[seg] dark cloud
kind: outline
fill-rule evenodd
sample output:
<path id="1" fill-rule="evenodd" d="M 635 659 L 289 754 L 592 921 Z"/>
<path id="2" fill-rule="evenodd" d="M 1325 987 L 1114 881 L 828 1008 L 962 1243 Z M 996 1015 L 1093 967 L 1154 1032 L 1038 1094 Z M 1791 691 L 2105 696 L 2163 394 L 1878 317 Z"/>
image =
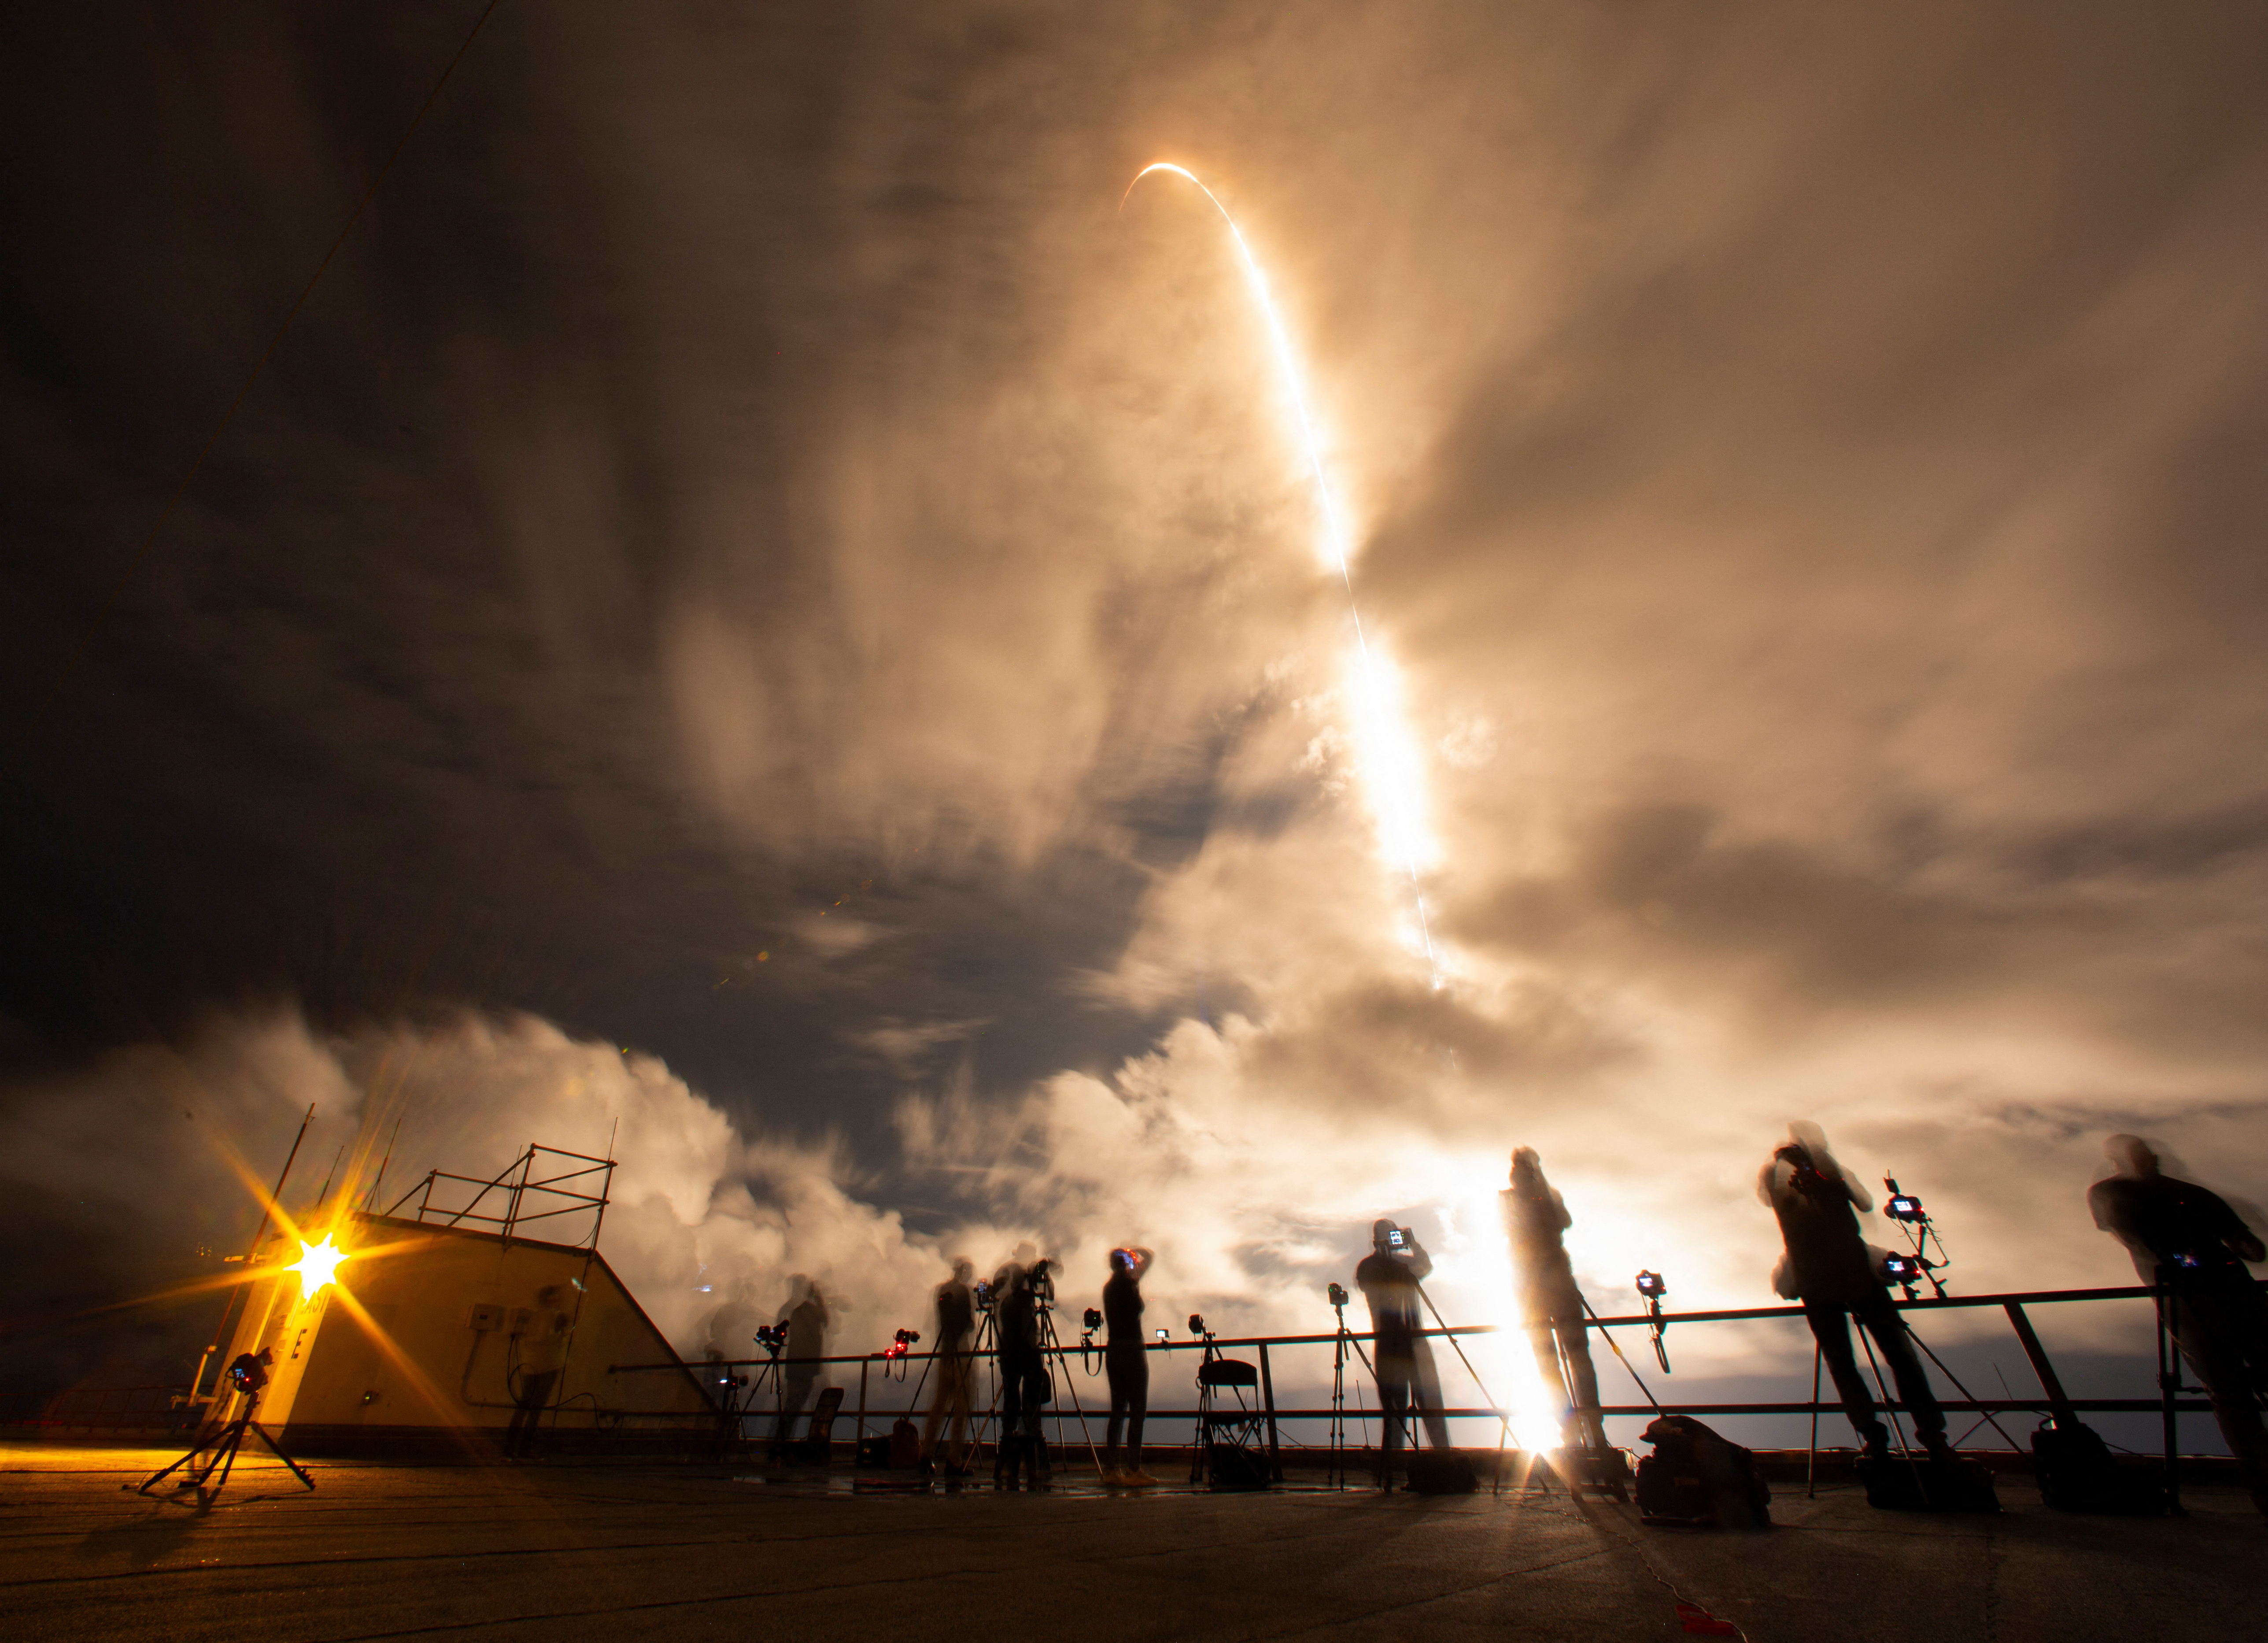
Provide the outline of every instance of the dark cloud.
<path id="1" fill-rule="evenodd" d="M 1269 1309 L 1337 1257 L 1334 1216 L 1484 1197 L 1513 1138 L 1545 1145 L 1604 1262 L 1646 1261 L 1660 1215 L 1615 1213 L 1616 1193 L 1724 1220 L 1682 1292 L 1736 1293 L 1768 1264 L 1748 1182 L 1784 1121 L 1814 1115 L 1858 1153 L 1948 1161 L 1944 1186 L 2018 1268 L 2088 1272 L 2091 1230 L 2068 1228 L 2088 1116 L 2212 1138 L 2231 1173 L 2268 1166 L 2232 1120 L 2260 1088 L 2268 650 L 2261 642 L 2268 35 L 2248 6 L 1666 9 L 873 5 L 756 13 L 499 8 L 144 558 L 140 542 L 476 12 L 84 7 L 27 22 L 11 59 L 0 390 L 7 627 L 0 991 L 18 1118 L 106 1079 L 53 1069 L 308 1013 L 312 1063 L 357 1069 L 364 1045 L 429 1041 L 537 1123 L 556 1072 L 613 1045 L 659 1056 L 743 1153 L 686 1171 L 776 1194 L 806 1165 L 841 1222 L 916 1270 L 891 1205 L 974 1237 L 1034 1226 L 1082 1248 L 1174 1216 L 1192 1288 Z M 1265 262 L 1348 519 L 1365 633 L 1401 700 L 1411 776 L 1384 785 L 1285 388 L 1219 218 L 1185 184 L 1125 181 L 1161 156 L 1202 170 Z M 498 1060 L 465 1022 L 515 1021 Z"/>

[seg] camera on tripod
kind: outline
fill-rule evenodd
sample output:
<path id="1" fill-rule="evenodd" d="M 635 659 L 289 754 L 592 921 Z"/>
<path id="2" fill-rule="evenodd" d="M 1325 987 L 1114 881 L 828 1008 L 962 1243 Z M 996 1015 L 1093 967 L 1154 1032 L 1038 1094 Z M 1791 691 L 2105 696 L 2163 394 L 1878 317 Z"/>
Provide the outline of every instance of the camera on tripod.
<path id="1" fill-rule="evenodd" d="M 1206 1328 L 1205 1322 L 1200 1314 L 1193 1312 L 1188 1317 L 1187 1323 L 1189 1333 L 1195 1337 L 1206 1339 L 1210 1339 L 1210 1334 Z"/>
<path id="2" fill-rule="evenodd" d="M 760 1326 L 755 1330 L 754 1338 L 773 1359 L 777 1359 L 784 1348 L 787 1336 L 787 1326 L 784 1323 Z"/>
<path id="3" fill-rule="evenodd" d="M 1664 1374 L 1672 1373 L 1665 1340 L 1667 1324 L 1662 1315 L 1661 1300 L 1668 1293 L 1666 1280 L 1660 1273 L 1642 1269 L 1634 1278 L 1635 1289 L 1647 1303 L 1651 1343 Z"/>
<path id="4" fill-rule="evenodd" d="M 896 1330 L 893 1340 L 885 1349 L 883 1355 L 886 1359 L 902 1359 L 907 1356 L 911 1346 L 921 1339 L 918 1331 L 902 1328 Z"/>
<path id="5" fill-rule="evenodd" d="M 1900 1285 L 1909 1300 L 1918 1299 L 1918 1285 L 1926 1279 L 1934 1284 L 1933 1273 L 1938 1264 L 1919 1256 L 1891 1253 L 1885 1259 L 1882 1269 L 1887 1278 Z"/>
<path id="6" fill-rule="evenodd" d="M 1034 1264 L 1027 1272 L 1027 1281 L 1035 1309 L 1043 1311 L 1051 1306 L 1055 1300 L 1055 1288 L 1052 1272 L 1052 1263 L 1048 1257 L 1042 1257 Z"/>
<path id="7" fill-rule="evenodd" d="M 263 1349 L 256 1354 L 248 1352 L 239 1356 L 230 1363 L 225 1373 L 233 1390 L 248 1396 L 256 1394 L 265 1387 L 269 1378 L 268 1372 L 273 1362 L 271 1352 Z"/>
<path id="8" fill-rule="evenodd" d="M 1945 1284 L 1936 1274 L 1949 1263 L 1949 1255 L 1933 1221 L 1918 1196 L 1904 1191 L 1896 1179 L 1887 1175 L 1882 1179 L 1887 1196 L 1881 1212 L 1903 1228 L 1911 1251 L 1890 1256 L 1882 1268 L 1888 1280 L 1902 1285 L 1909 1300 L 1918 1299 L 1918 1286 L 1926 1279 L 1940 1299 L 1948 1294 Z M 1927 1256 L 1928 1246 L 1934 1238 L 1940 1253 L 1934 1261 Z"/>
<path id="9" fill-rule="evenodd" d="M 1347 1290 L 1338 1283 L 1333 1282 L 1327 1286 L 1327 1299 L 1333 1308 L 1343 1308 L 1350 1303 L 1351 1298 Z"/>
<path id="10" fill-rule="evenodd" d="M 973 1286 L 973 1298 L 976 1311 L 981 1315 L 990 1315 L 995 1311 L 996 1295 L 993 1285 L 986 1281 L 979 1280 Z"/>

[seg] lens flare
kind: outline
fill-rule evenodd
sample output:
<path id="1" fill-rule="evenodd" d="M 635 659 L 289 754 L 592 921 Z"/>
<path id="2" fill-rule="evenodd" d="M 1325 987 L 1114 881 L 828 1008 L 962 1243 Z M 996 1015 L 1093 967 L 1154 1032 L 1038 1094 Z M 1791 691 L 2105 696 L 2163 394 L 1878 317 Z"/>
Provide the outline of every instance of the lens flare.
<path id="1" fill-rule="evenodd" d="M 350 1258 L 350 1253 L 337 1249 L 330 1234 L 327 1234 L 321 1244 L 311 1244 L 301 1238 L 302 1258 L 286 1269 L 300 1273 L 302 1298 L 311 1298 L 335 1280 L 338 1267 Z"/>
<path id="2" fill-rule="evenodd" d="M 1302 452 L 1312 478 L 1319 520 L 1319 549 L 1322 563 L 1336 571 L 1346 591 L 1356 644 L 1347 681 L 1355 745 L 1381 851 L 1409 881 L 1419 941 L 1435 987 L 1442 984 L 1440 963 L 1432 941 L 1420 876 L 1437 858 L 1425 819 L 1422 758 L 1402 711 L 1397 677 L 1389 661 L 1372 646 L 1360 622 L 1347 552 L 1349 529 L 1325 465 L 1298 353 L 1276 306 L 1265 272 L 1238 225 L 1222 203 L 1196 174 L 1178 164 L 1160 161 L 1145 167 L 1131 180 L 1120 204 L 1142 181 L 1156 173 L 1170 173 L 1193 185 L 1217 210 L 1234 244 L 1255 304 L 1264 322 L 1285 390 L 1292 404 Z"/>

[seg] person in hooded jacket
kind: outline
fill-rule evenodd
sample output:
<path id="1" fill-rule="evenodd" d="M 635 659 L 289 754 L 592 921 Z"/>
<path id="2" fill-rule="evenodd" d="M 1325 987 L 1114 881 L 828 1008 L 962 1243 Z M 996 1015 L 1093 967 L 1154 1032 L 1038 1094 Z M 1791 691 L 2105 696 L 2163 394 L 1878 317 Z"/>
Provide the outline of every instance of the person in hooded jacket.
<path id="1" fill-rule="evenodd" d="M 1509 1189 L 1499 1195 L 1509 1243 L 1521 1316 L 1545 1387 L 1562 1387 L 1569 1401 L 1566 1411 L 1583 1445 L 1602 1453 L 1607 1449 L 1594 1367 L 1588 1350 L 1585 1300 L 1574 1278 L 1562 1234 L 1572 1223 L 1561 1195 L 1545 1178 L 1535 1150 L 1523 1146 L 1513 1153 Z"/>
<path id="2" fill-rule="evenodd" d="M 1800 1300 L 1845 1409 L 1870 1459 L 1886 1457 L 1890 1433 L 1876 1415 L 1876 1403 L 1855 1360 L 1849 1325 L 1854 1319 L 1871 1338 L 1881 1362 L 1889 1367 L 1924 1447 L 1934 1460 L 1953 1460 L 1945 1435 L 1945 1418 L 1902 1319 L 1889 1299 L 1881 1253 L 1869 1249 L 1860 1233 L 1856 1212 L 1873 1209 L 1871 1195 L 1844 1175 L 1816 1125 L 1798 1123 L 1760 1173 L 1757 1193 L 1777 1217 L 1786 1251 L 1773 1280 L 1781 1296 Z"/>
<path id="3" fill-rule="evenodd" d="M 2087 1197 L 2095 1224 L 2121 1240 L 2144 1283 L 2164 1288 L 2169 1325 L 2182 1355 L 2205 1389 L 2224 1438 L 2240 1462 L 2257 1509 L 2268 1514 L 2268 1431 L 2264 1431 L 2260 1405 L 2268 1394 L 2268 1301 L 2246 1266 L 2268 1256 L 2260 1237 L 2217 1193 L 2163 1174 L 2154 1151 L 2139 1137 L 2120 1134 L 2104 1143 L 2116 1173 L 2091 1187 Z"/>
<path id="4" fill-rule="evenodd" d="M 1438 1450 L 1450 1448 L 1437 1374 L 1423 1330 L 1420 1283 L 1432 1271 L 1430 1257 L 1410 1232 L 1383 1218 L 1373 1223 L 1373 1249 L 1358 1264 L 1353 1276 L 1368 1305 L 1373 1330 L 1373 1362 L 1383 1415 L 1381 1465 L 1381 1486 L 1391 1485 L 1394 1461 L 1405 1441 L 1405 1422 L 1413 1408 L 1423 1420 L 1428 1441 Z"/>
<path id="5" fill-rule="evenodd" d="M 1043 1258 L 1024 1264 L 1029 1245 L 1019 1246 L 1018 1259 L 1003 1267 L 995 1278 L 995 1327 L 1001 1393 L 1000 1434 L 995 1465 L 995 1483 L 1008 1488 L 1016 1488 L 1020 1471 L 1035 1488 L 1047 1484 L 1051 1475 L 1042 1427 L 1043 1409 L 1052 1394 L 1045 1365 L 1042 1330 L 1042 1309 L 1052 1297 L 1051 1261 Z"/>

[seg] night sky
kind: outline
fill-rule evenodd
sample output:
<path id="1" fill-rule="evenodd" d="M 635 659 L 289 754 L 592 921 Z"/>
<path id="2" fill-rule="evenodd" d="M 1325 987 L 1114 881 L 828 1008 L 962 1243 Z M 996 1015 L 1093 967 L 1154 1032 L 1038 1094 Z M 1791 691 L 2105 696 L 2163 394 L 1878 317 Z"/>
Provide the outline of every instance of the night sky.
<path id="1" fill-rule="evenodd" d="M 122 1293 L 257 1212 L 188 1136 L 206 1124 L 270 1170 L 313 1101 L 313 1157 L 407 1112 L 405 1168 L 495 1167 L 530 1138 L 592 1148 L 622 1118 L 624 1272 L 684 1345 L 725 1279 L 766 1308 L 791 1266 L 830 1277 L 881 1328 L 952 1249 L 1033 1233 L 1089 1266 L 1114 1238 L 1161 1250 L 1155 1286 L 1282 1323 L 1386 1212 L 1478 1252 L 1510 1146 L 1535 1144 L 1576 1211 L 1577 1270 L 1601 1288 L 1678 1263 L 1681 1300 L 1761 1304 L 1774 1239 L 1753 1177 L 1788 1119 L 1817 1118 L 1862 1178 L 1895 1168 L 1948 1222 L 1970 1286 L 2122 1281 L 2125 1262 L 2080 1205 L 2108 1131 L 2139 1128 L 2234 1200 L 2268 1198 L 2268 32 L 2257 5 L 539 6 L 504 0 L 489 17 L 172 511 L 168 503 L 482 11 L 480 5 L 55 7 L 18 18 L 9 54 L 0 397 L 6 613 L 0 1129 L 20 1227 L 11 1311 L 46 1317 L 68 1291 Z M 1187 184 L 1129 179 L 1161 158 L 1203 176 L 1267 267 L 1346 513 L 1354 593 L 1412 755 L 1438 987 L 1366 777 L 1347 588 L 1323 557 L 1293 412 L 1219 217 Z"/>

